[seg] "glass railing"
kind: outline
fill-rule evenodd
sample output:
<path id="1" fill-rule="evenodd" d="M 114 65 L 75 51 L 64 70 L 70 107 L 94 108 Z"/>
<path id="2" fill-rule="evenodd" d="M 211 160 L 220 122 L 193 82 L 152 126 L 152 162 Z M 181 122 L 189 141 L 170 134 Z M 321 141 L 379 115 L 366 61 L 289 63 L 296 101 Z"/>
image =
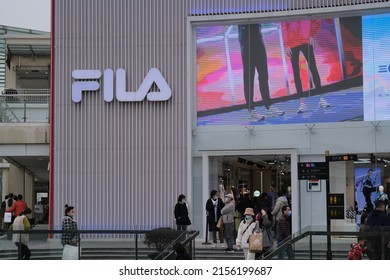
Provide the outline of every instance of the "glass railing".
<path id="1" fill-rule="evenodd" d="M 49 123 L 50 90 L 42 89 L 44 90 L 5 90 L 0 96 L 0 122 L 7 123 Z"/>
<path id="2" fill-rule="evenodd" d="M 376 227 L 362 232 L 357 229 L 356 231 L 327 231 L 325 227 L 307 227 L 296 233 L 284 240 L 270 251 L 262 256 L 262 259 L 278 259 L 280 253 L 285 251 L 287 246 L 291 246 L 293 250 L 293 258 L 297 260 L 317 260 L 322 259 L 326 260 L 339 259 L 348 259 L 347 254 L 351 248 L 351 244 L 361 238 L 366 241 L 365 252 L 362 259 L 390 259 L 390 227 Z M 287 259 L 287 254 L 284 254 L 284 259 Z"/>
<path id="3" fill-rule="evenodd" d="M 32 254 L 30 259 L 51 260 L 61 260 L 64 247 L 61 241 L 62 234 L 69 234 L 77 236 L 78 244 L 78 259 L 85 260 L 118 260 L 122 259 L 131 260 L 139 260 L 162 259 L 169 255 L 172 257 L 174 243 L 181 242 L 181 238 L 185 236 L 186 245 L 195 246 L 194 238 L 200 233 L 196 231 L 183 232 L 174 230 L 179 239 L 175 238 L 169 241 L 168 245 L 160 250 L 156 248 L 156 243 L 149 244 L 145 242 L 145 236 L 153 230 L 88 230 L 68 231 L 37 229 L 34 228 L 27 232 L 29 237 L 27 245 Z M 27 234 L 23 231 L 6 231 L 1 231 L 0 240 L 0 260 L 7 260 L 18 259 L 19 251 L 15 241 L 22 234 Z M 164 237 L 163 233 L 160 237 Z"/>

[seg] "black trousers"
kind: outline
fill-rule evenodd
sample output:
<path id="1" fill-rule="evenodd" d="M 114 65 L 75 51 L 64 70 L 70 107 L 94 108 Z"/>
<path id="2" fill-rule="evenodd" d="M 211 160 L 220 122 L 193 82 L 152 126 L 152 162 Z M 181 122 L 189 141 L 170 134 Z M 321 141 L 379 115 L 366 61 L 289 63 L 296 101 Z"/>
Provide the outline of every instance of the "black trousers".
<path id="1" fill-rule="evenodd" d="M 31 251 L 29 249 L 27 245 L 19 242 L 15 242 L 15 243 L 18 248 L 18 260 L 26 260 L 30 259 L 31 255 Z"/>
<path id="2" fill-rule="evenodd" d="M 296 88 L 298 94 L 302 93 L 302 83 L 300 75 L 300 69 L 299 60 L 300 52 L 302 52 L 308 64 L 313 80 L 316 89 L 321 88 L 321 82 L 315 59 L 313 46 L 309 44 L 304 44 L 299 46 L 291 48 L 292 53 L 291 56 L 291 62 L 294 76 L 294 80 Z"/>
<path id="3" fill-rule="evenodd" d="M 269 79 L 268 71 L 267 56 L 265 46 L 257 24 L 253 24 L 249 25 L 245 25 L 242 32 L 242 37 L 240 41 L 243 66 L 243 74 L 244 92 L 246 103 L 249 109 L 255 109 L 253 98 L 254 96 L 254 86 L 255 70 L 258 74 L 259 88 L 264 106 L 268 109 L 271 103 L 269 90 L 268 77 Z"/>

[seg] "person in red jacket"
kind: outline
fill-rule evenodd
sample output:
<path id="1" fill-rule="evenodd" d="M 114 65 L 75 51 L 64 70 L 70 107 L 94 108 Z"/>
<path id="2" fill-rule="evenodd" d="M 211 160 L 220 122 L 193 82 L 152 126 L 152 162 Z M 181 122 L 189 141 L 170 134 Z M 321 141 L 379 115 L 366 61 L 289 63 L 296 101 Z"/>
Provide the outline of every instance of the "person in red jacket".
<path id="1" fill-rule="evenodd" d="M 303 91 L 301 78 L 300 75 L 300 65 L 299 61 L 300 53 L 302 53 L 306 60 L 316 89 L 321 88 L 321 81 L 316 62 L 314 51 L 314 38 L 321 26 L 321 20 L 301 20 L 303 21 L 283 22 L 282 25 L 282 29 L 286 55 L 290 57 L 293 70 L 295 86 L 298 95 L 301 95 Z M 319 106 L 321 108 L 329 107 L 331 105 L 320 95 Z M 301 98 L 298 113 L 304 113 L 307 109 L 303 98 Z"/>
<path id="2" fill-rule="evenodd" d="M 366 244 L 366 240 L 360 237 L 358 238 L 358 242 L 354 242 L 350 244 L 351 248 L 347 255 L 349 260 L 362 260 L 363 256 L 366 252 L 366 247 L 365 249 Z"/>
<path id="3" fill-rule="evenodd" d="M 18 199 L 15 203 L 15 210 L 14 208 L 15 215 L 16 217 L 20 215 L 27 207 L 27 203 L 23 200 L 23 196 L 20 194 L 19 193 L 17 197 Z"/>

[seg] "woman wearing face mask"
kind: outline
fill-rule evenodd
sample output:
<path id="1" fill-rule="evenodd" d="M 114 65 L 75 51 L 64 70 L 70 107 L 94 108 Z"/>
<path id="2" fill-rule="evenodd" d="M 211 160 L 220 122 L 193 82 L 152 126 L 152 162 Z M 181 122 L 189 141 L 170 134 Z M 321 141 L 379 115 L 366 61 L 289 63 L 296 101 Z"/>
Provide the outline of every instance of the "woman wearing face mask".
<path id="1" fill-rule="evenodd" d="M 65 215 L 62 219 L 62 230 L 65 231 L 74 231 L 74 233 L 63 233 L 61 237 L 61 243 L 62 243 L 64 247 L 66 244 L 74 246 L 78 246 L 79 239 L 77 235 L 77 229 L 78 231 L 77 223 L 74 218 L 74 215 L 75 211 L 73 206 L 69 206 L 66 203 L 65 208 Z"/>
<path id="2" fill-rule="evenodd" d="M 176 221 L 177 226 L 177 230 L 184 231 L 186 231 L 188 225 L 192 225 L 188 215 L 188 209 L 186 203 L 185 197 L 182 193 L 181 195 L 179 195 L 177 204 L 175 206 L 174 213 Z"/>
<path id="3" fill-rule="evenodd" d="M 225 205 L 223 201 L 219 198 L 218 193 L 215 189 L 210 192 L 210 197 L 207 201 L 206 204 L 207 218 L 208 226 L 208 230 L 212 233 L 212 237 L 213 241 L 212 248 L 215 248 L 217 244 L 217 230 L 218 232 L 220 241 L 222 249 L 223 248 L 225 248 L 224 243 L 224 241 L 223 232 L 217 229 L 216 225 L 221 215 L 221 210 L 224 206 Z"/>
<path id="4" fill-rule="evenodd" d="M 260 253 L 256 253 L 256 259 L 261 259 L 263 255 L 269 251 L 271 248 L 272 250 L 273 242 L 272 234 L 273 218 L 270 208 L 266 206 L 264 206 L 261 211 L 256 217 L 256 219 L 258 222 L 263 235 L 263 251 Z"/>
<path id="5" fill-rule="evenodd" d="M 254 260 L 255 258 L 255 253 L 250 252 L 249 249 L 249 236 L 253 234 L 258 227 L 258 223 L 255 220 L 255 216 L 253 208 L 246 208 L 244 214 L 245 217 L 243 221 L 241 221 L 238 231 L 237 235 L 236 244 L 238 248 L 242 248 L 244 253 L 245 260 Z"/>

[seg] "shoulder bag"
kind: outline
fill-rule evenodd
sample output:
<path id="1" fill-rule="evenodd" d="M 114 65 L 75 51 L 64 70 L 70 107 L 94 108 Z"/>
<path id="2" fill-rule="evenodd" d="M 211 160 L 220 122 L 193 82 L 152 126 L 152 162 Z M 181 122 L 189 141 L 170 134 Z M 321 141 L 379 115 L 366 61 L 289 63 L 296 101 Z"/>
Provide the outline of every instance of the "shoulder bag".
<path id="1" fill-rule="evenodd" d="M 253 234 L 249 236 L 249 251 L 253 253 L 259 253 L 263 251 L 263 235 L 261 232 L 257 234 Z"/>

